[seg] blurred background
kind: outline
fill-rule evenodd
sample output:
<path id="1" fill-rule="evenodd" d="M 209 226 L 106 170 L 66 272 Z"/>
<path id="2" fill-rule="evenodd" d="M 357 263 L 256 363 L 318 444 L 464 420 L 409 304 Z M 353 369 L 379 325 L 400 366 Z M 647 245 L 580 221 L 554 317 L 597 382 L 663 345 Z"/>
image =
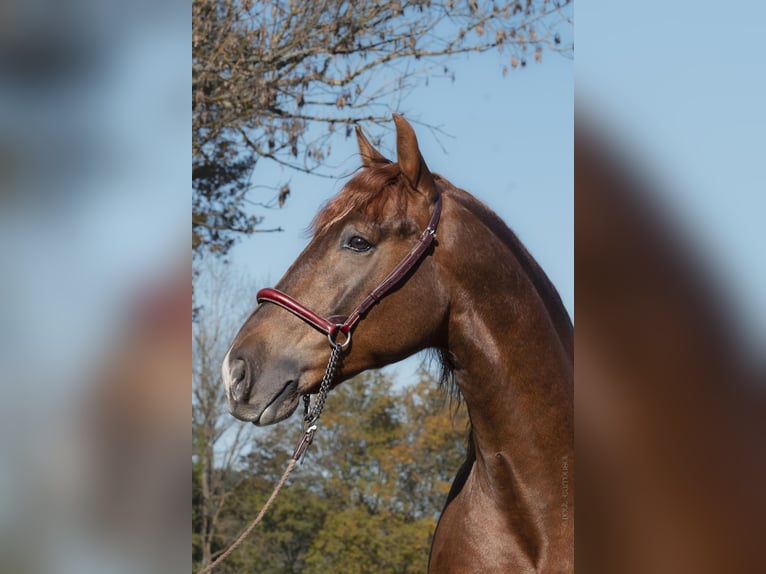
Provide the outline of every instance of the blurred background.
<path id="1" fill-rule="evenodd" d="M 0 562 L 3 572 L 118 572 L 187 570 L 190 484 L 188 478 L 190 447 L 188 438 L 190 353 L 191 259 L 188 248 L 189 180 L 189 87 L 191 20 L 188 4 L 164 0 L 156 3 L 78 0 L 9 1 L 0 5 L 0 336 Z"/>
<path id="2" fill-rule="evenodd" d="M 766 210 L 763 133 L 766 88 L 761 71 L 759 26 L 765 7 L 752 1 L 727 8 L 710 3 L 645 2 L 640 5 L 583 0 L 577 6 L 575 169 L 576 363 L 576 428 L 579 520 L 576 530 L 576 562 L 588 572 L 760 572 L 766 567 L 758 526 L 765 511 L 763 455 L 766 327 L 766 269 L 761 248 L 766 242 L 762 217 Z"/>
<path id="3" fill-rule="evenodd" d="M 0 570 L 11 572 L 182 572 L 203 560 L 200 520 L 187 506 L 200 477 L 198 442 L 189 443 L 189 378 L 199 391 L 203 367 L 191 353 L 216 306 L 224 306 L 219 345 L 225 346 L 257 287 L 276 281 L 303 244 L 310 216 L 356 166 L 353 148 L 346 140 L 347 121 L 362 123 L 386 154 L 391 152 L 390 111 L 397 108 L 414 121 L 430 166 L 490 204 L 514 228 L 550 275 L 573 316 L 577 308 L 576 395 L 580 521 L 577 527 L 577 565 L 586 572 L 758 572 L 766 570 L 758 532 L 764 510 L 764 345 L 766 338 L 764 195 L 764 82 L 759 30 L 765 8 L 753 1 L 730 6 L 686 2 L 629 4 L 579 0 L 576 12 L 576 55 L 572 66 L 572 6 L 532 2 L 534 12 L 484 13 L 491 3 L 453 2 L 455 21 L 437 24 L 424 40 L 441 46 L 470 26 L 471 57 L 443 53 L 443 59 L 402 58 L 356 86 L 311 95 L 291 80 L 272 93 L 248 75 L 219 75 L 237 63 L 231 43 L 256 29 L 227 29 L 226 10 L 253 4 L 199 1 L 146 3 L 35 0 L 3 3 L 0 10 L 0 386 Z M 418 362 L 381 375 L 401 393 L 402 380 L 429 381 Z M 232 278 L 233 304 L 210 296 L 219 277 Z M 426 14 L 405 12 L 391 32 L 409 36 L 405 22 L 430 22 Z M 417 523 L 418 553 L 399 558 L 408 563 L 424 553 L 426 523 Z M 329 112 L 303 131 L 311 105 Z M 253 549 L 232 566 L 253 569 Z M 441 470 L 431 468 L 434 492 L 443 487 Z M 245 121 L 242 131 L 208 123 Z M 190 124 L 192 129 L 191 203 L 188 166 Z M 356 62 L 349 58 L 332 70 L 340 75 Z M 192 255 L 188 249 L 190 202 L 192 215 Z M 263 17 L 282 18 L 278 10 L 255 12 Z M 238 469 L 253 469 L 244 451 Z M 428 516 L 428 508 L 409 508 L 414 516 Z M 239 521 L 228 524 L 221 536 L 236 532 Z"/>

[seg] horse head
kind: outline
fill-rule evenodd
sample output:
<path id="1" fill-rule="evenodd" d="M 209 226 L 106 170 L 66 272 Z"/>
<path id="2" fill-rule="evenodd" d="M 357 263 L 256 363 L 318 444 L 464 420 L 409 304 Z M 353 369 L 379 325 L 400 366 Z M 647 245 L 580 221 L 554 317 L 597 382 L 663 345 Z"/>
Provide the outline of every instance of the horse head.
<path id="1" fill-rule="evenodd" d="M 273 290 L 264 290 L 258 295 L 262 302 L 241 327 L 223 361 L 222 372 L 230 412 L 238 418 L 260 425 L 272 424 L 291 416 L 303 396 L 317 391 L 324 372 L 329 351 L 328 340 L 344 345 L 343 368 L 337 383 L 367 369 L 381 367 L 404 358 L 427 347 L 437 346 L 445 335 L 444 323 L 449 302 L 435 263 L 436 243 L 433 238 L 441 207 L 439 184 L 423 160 L 413 128 L 400 115 L 394 115 L 397 132 L 397 163 L 391 162 L 373 147 L 357 126 L 357 137 L 363 167 L 314 219 L 312 240 Z"/>

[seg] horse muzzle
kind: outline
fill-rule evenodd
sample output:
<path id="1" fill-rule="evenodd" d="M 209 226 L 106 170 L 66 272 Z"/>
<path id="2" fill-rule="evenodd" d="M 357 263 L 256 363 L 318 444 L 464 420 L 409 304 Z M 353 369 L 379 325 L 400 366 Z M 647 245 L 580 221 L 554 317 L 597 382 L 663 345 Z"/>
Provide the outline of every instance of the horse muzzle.
<path id="1" fill-rule="evenodd" d="M 236 418 L 262 426 L 273 424 L 290 416 L 298 406 L 300 398 L 298 390 L 298 378 L 295 366 L 288 361 L 265 372 L 257 371 L 246 357 L 232 357 L 230 352 L 223 361 L 222 372 L 226 394 L 228 411 Z"/>

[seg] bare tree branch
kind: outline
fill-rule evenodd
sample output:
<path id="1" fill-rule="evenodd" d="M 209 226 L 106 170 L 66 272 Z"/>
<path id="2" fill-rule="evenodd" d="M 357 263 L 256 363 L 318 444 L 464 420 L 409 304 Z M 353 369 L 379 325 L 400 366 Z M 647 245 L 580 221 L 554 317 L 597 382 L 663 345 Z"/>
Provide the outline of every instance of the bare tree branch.
<path id="1" fill-rule="evenodd" d="M 227 499 L 238 481 L 232 479 L 240 460 L 248 453 L 252 435 L 252 427 L 240 423 L 228 414 L 220 374 L 220 363 L 225 352 L 232 332 L 248 311 L 246 305 L 251 299 L 243 293 L 242 280 L 234 280 L 227 275 L 229 271 L 221 261 L 208 262 L 197 282 L 195 296 L 205 301 L 205 306 L 199 311 L 197 321 L 193 324 L 192 411 L 194 482 L 197 486 L 195 531 L 198 536 L 202 564 L 208 564 L 213 557 L 215 540 L 220 536 L 219 519 Z"/>
<path id="2" fill-rule="evenodd" d="M 496 50 L 503 59 L 502 73 L 526 66 L 528 60 L 540 61 L 545 51 L 571 55 L 573 44 L 561 40 L 560 30 L 571 26 L 571 0 L 469 0 L 390 0 L 354 3 L 343 0 L 326 0 L 306 3 L 295 0 L 193 0 L 193 226 L 195 252 L 208 251 L 226 252 L 237 235 L 253 233 L 261 219 L 249 217 L 244 196 L 255 189 L 249 184 L 259 159 L 265 159 L 301 172 L 329 176 L 318 169 L 324 166 L 334 137 L 352 135 L 351 124 L 388 122 L 392 110 L 399 107 L 406 92 L 435 75 L 450 75 L 449 61 L 457 56 Z"/>

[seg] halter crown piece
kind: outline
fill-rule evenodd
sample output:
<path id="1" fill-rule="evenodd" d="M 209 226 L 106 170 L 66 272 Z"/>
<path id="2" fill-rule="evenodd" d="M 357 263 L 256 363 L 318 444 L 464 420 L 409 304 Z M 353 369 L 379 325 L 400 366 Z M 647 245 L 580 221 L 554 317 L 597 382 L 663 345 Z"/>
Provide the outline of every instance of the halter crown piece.
<path id="1" fill-rule="evenodd" d="M 343 352 L 349 347 L 353 330 L 369 310 L 395 287 L 423 257 L 434 240 L 442 209 L 441 193 L 437 191 L 434 210 L 428 225 L 420 235 L 417 242 L 396 266 L 343 321 L 336 317 L 326 318 L 316 313 L 286 293 L 273 288 L 262 288 L 256 295 L 258 303 L 272 303 L 290 312 L 321 332 L 327 335 L 332 350 L 329 362 L 319 390 L 315 406 L 310 411 L 308 394 L 304 396 L 306 411 L 304 418 L 307 427 L 292 457 L 298 461 L 312 441 L 316 426 Z M 345 336 L 345 340 L 340 344 L 336 339 L 339 332 Z"/>

